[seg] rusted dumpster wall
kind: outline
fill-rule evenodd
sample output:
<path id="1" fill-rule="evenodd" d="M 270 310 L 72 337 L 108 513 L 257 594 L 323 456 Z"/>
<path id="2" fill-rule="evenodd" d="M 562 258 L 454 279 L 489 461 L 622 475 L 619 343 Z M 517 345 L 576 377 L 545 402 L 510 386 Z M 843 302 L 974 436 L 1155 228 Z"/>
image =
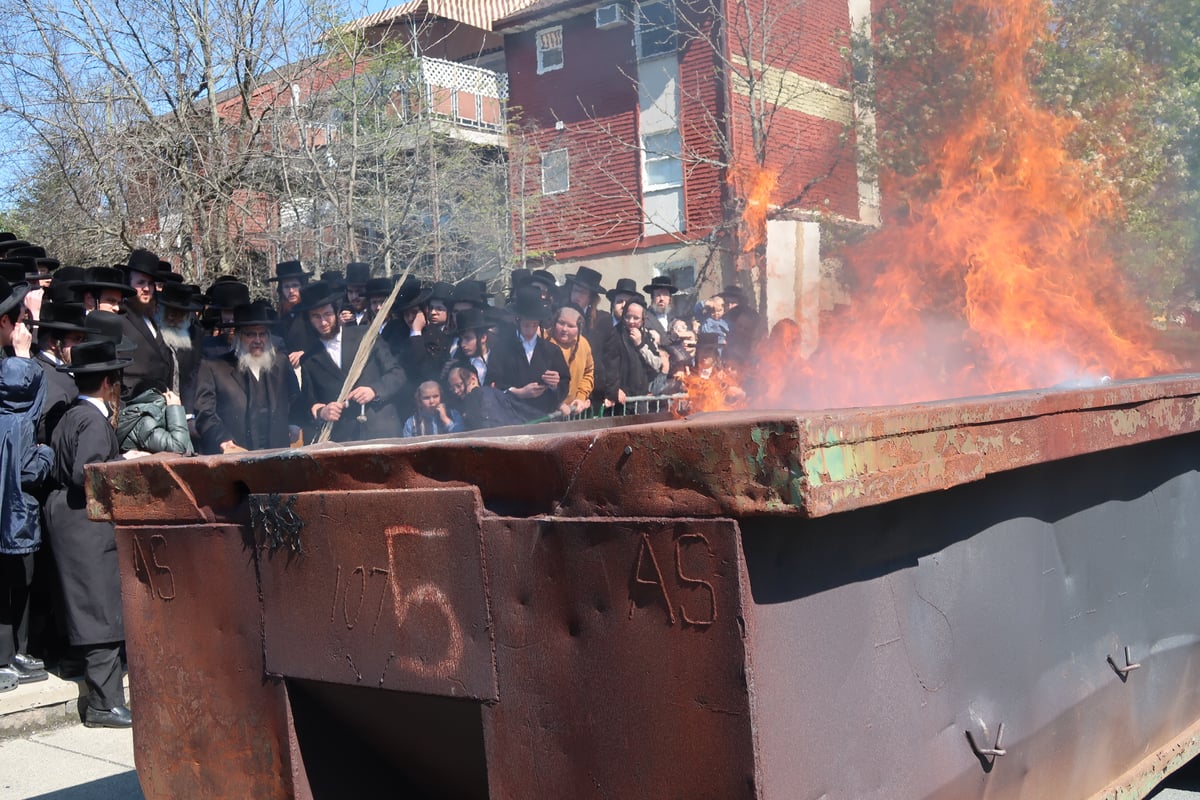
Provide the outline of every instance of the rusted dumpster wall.
<path id="1" fill-rule="evenodd" d="M 411 797 L 913 797 L 1138 796 L 1199 747 L 1200 699 L 1188 678 L 1197 672 L 1197 482 L 1200 380 L 1181 377 L 1071 392 L 1024 393 L 935 405 L 832 412 L 710 415 L 669 423 L 558 427 L 438 440 L 315 448 L 242 458 L 146 459 L 92 470 L 93 512 L 117 521 L 127 608 L 138 764 L 147 797 L 327 797 L 376 794 L 382 785 Z M 182 737 L 181 700 L 203 695 L 207 703 Z"/>

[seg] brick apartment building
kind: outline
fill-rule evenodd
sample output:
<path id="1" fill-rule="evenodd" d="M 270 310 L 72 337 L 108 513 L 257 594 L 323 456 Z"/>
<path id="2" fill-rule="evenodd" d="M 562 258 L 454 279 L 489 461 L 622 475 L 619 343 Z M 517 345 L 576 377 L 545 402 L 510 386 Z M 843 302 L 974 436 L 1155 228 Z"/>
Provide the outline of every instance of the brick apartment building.
<path id="1" fill-rule="evenodd" d="M 861 175 L 852 122 L 856 111 L 849 90 L 844 49 L 850 30 L 869 21 L 870 0 L 649 0 L 615 3 L 592 0 L 538 0 L 493 24 L 504 37 L 511 114 L 525 132 L 525 158 L 511 148 L 515 225 L 528 252 L 542 255 L 564 275 L 584 263 L 603 272 L 609 284 L 621 275 L 642 281 L 667 273 L 683 288 L 702 277 L 709 288 L 739 278 L 737 267 L 766 258 L 768 317 L 814 318 L 820 275 L 820 213 L 869 224 L 877 221 L 877 192 Z M 746 257 L 755 234 L 739 223 L 754 176 L 762 171 L 775 177 L 764 253 Z"/>

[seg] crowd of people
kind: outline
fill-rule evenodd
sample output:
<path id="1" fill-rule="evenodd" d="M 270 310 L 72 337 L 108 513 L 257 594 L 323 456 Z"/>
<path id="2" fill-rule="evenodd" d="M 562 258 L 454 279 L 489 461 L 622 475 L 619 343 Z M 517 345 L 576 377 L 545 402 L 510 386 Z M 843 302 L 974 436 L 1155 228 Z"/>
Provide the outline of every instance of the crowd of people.
<path id="1" fill-rule="evenodd" d="M 254 300 L 248 284 L 224 275 L 204 288 L 186 283 L 170 264 L 147 250 L 135 250 L 123 264 L 87 268 L 63 266 L 42 248 L 0 232 L 0 474 L 4 492 L 0 515 L 0 692 L 47 678 L 46 660 L 83 674 L 89 692 L 84 721 L 89 726 L 126 727 L 132 723 L 121 682 L 123 626 L 114 534 L 111 524 L 87 519 L 83 466 L 152 453 L 215 454 L 288 447 L 315 440 L 324 428 L 333 442 L 441 434 L 590 413 L 622 413 L 631 399 L 678 394 L 690 380 L 736 372 L 736 362 L 750 358 L 760 325 L 743 290 L 734 285 L 679 315 L 676 285 L 662 276 L 641 287 L 626 277 L 607 290 L 598 271 L 582 266 L 561 284 L 546 270 L 514 270 L 504 298 L 494 298 L 483 281 L 434 282 L 373 276 L 367 263 L 353 262 L 315 278 L 298 260 L 278 263 L 270 280 L 276 296 Z M 395 298 L 373 346 L 364 349 L 364 335 L 395 289 Z"/>

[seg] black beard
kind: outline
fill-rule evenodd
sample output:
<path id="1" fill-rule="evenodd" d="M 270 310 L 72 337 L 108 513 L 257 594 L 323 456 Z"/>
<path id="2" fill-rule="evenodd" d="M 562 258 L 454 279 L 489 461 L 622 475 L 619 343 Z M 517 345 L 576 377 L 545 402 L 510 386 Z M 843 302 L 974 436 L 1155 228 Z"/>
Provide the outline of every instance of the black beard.
<path id="1" fill-rule="evenodd" d="M 148 318 L 154 318 L 156 310 L 156 302 L 154 298 L 143 304 L 135 295 L 127 298 L 126 305 L 128 309 L 141 316 Z"/>

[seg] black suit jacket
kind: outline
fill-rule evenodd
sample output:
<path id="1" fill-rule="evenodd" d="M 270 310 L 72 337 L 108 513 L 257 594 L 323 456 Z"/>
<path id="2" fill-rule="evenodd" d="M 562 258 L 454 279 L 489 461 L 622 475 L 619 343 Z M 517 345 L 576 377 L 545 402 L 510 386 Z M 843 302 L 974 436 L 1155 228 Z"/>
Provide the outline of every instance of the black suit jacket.
<path id="1" fill-rule="evenodd" d="M 37 424 L 37 438 L 40 443 L 48 444 L 56 424 L 78 395 L 73 378 L 69 374 L 57 371 L 56 364 L 46 354 L 38 352 L 33 359 L 41 366 L 45 374 L 46 395 L 41 416 Z"/>
<path id="2" fill-rule="evenodd" d="M 366 422 L 358 423 L 359 407 L 352 402 L 332 429 L 331 439 L 340 442 L 377 438 L 399 437 L 401 433 L 401 419 L 394 404 L 406 385 L 405 372 L 384 342 L 378 339 L 354 388 L 366 386 L 374 390 L 376 397 L 364 410 Z M 341 367 L 337 366 L 319 340 L 307 349 L 301 361 L 301 400 L 296 409 L 296 421 L 302 422 L 311 436 L 315 436 L 325 424 L 312 418 L 311 409 L 314 404 L 336 401 L 364 335 L 369 329 L 365 326 L 341 327 L 342 344 Z"/>
<path id="3" fill-rule="evenodd" d="M 200 436 L 200 452 L 205 453 L 221 453 L 220 443 L 231 440 L 247 449 L 287 448 L 290 444 L 289 427 L 292 406 L 299 394 L 295 373 L 288 363 L 285 353 L 277 353 L 274 366 L 262 376 L 266 393 L 265 409 L 251 407 L 250 375 L 238 370 L 236 355 L 229 353 L 220 357 L 203 360 L 197 374 L 194 393 L 197 432 Z M 249 424 L 253 415 L 259 413 L 268 414 L 268 433 L 266 442 L 252 442 Z"/>
<path id="4" fill-rule="evenodd" d="M 164 341 L 156 323 L 153 334 L 143 318 L 128 309 L 123 316 L 124 335 L 136 344 L 136 348 L 130 355 L 134 361 L 124 369 L 122 381 L 122 400 L 127 401 L 133 396 L 146 388 L 155 388 L 161 391 L 171 388 L 175 372 L 174 354 Z"/>
<path id="5" fill-rule="evenodd" d="M 522 387 L 530 383 L 540 382 L 542 374 L 547 371 L 559 372 L 560 380 L 556 390 L 547 390 L 539 397 L 523 401 L 547 414 L 552 412 L 560 406 L 569 389 L 570 373 L 561 349 L 553 343 L 541 338 L 537 339 L 531 359 L 527 359 L 518 336 L 500 336 L 494 344 L 488 360 L 488 382 L 500 390 Z"/>

